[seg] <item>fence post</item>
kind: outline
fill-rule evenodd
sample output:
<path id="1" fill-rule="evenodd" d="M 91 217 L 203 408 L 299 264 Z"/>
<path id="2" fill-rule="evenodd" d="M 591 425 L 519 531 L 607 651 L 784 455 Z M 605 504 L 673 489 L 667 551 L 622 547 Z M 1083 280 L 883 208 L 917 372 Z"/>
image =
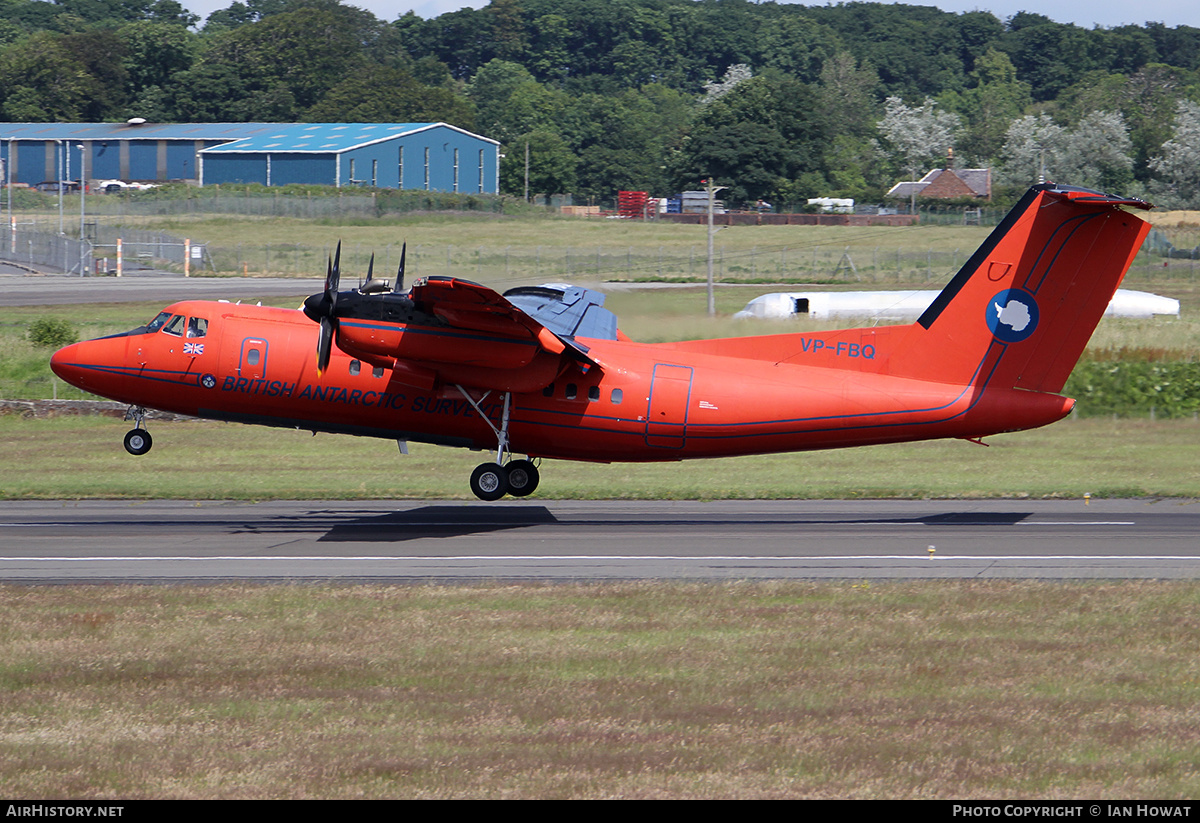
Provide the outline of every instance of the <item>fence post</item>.
<path id="1" fill-rule="evenodd" d="M 184 277 L 190 277 L 190 238 L 184 238 Z"/>
<path id="2" fill-rule="evenodd" d="M 121 277 L 123 273 L 123 238 L 118 237 L 116 241 L 116 276 Z"/>

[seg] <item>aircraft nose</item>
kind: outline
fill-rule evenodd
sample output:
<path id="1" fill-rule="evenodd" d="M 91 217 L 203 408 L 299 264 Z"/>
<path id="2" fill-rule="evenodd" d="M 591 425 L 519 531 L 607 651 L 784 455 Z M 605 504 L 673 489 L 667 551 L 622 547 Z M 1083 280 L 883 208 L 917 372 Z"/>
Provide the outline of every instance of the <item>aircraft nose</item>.
<path id="1" fill-rule="evenodd" d="M 54 353 L 50 360 L 51 369 L 61 379 L 81 389 L 89 390 L 85 377 L 87 370 L 83 367 L 87 360 L 85 349 L 87 342 L 80 342 L 63 347 Z"/>

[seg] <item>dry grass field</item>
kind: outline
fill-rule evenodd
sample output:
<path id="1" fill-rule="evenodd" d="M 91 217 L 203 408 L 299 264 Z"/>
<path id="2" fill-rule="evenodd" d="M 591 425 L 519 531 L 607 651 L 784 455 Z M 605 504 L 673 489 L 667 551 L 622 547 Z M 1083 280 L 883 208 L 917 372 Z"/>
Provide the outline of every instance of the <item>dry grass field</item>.
<path id="1" fill-rule="evenodd" d="M 0 587 L 0 796 L 19 798 L 1194 798 L 1200 791 L 1200 588 L 1194 583 L 1065 584 L 943 582 L 886 584 L 642 584 L 446 587 Z"/>

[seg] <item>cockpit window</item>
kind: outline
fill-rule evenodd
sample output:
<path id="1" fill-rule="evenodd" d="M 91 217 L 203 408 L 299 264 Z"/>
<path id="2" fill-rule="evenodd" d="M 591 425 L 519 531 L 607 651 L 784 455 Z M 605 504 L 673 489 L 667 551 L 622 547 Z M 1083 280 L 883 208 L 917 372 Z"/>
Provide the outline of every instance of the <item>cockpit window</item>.
<path id="1" fill-rule="evenodd" d="M 206 336 L 207 332 L 208 323 L 207 319 L 198 317 L 191 317 L 188 324 L 187 335 L 188 339 L 197 338 L 202 338 Z"/>
<path id="2" fill-rule="evenodd" d="M 178 337 L 182 335 L 185 322 L 185 317 L 182 315 L 174 315 L 164 328 L 163 333 Z"/>
<path id="3" fill-rule="evenodd" d="M 148 333 L 154 333 L 161 329 L 172 316 L 169 312 L 164 312 L 159 313 L 145 328 Z"/>

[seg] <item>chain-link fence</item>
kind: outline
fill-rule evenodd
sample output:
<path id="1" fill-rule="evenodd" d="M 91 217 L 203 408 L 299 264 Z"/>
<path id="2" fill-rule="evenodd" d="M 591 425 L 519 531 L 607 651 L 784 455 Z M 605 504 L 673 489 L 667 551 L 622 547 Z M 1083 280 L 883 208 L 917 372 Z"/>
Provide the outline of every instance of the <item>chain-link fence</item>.
<path id="1" fill-rule="evenodd" d="M 92 271 L 92 244 L 86 240 L 82 241 L 64 236 L 31 230 L 10 231 L 0 234 L 0 259 L 38 270 L 51 269 L 74 274 Z"/>
<path id="2" fill-rule="evenodd" d="M 115 274 L 118 270 L 118 256 L 125 271 L 168 269 L 182 274 L 186 262 L 193 271 L 216 271 L 206 245 L 163 233 L 94 223 L 86 224 L 84 241 L 49 232 L 45 223 L 40 227 L 31 223 L 29 229 L 0 233 L 0 259 L 39 271 L 49 270 L 78 275 Z"/>
<path id="3" fill-rule="evenodd" d="M 248 216 L 322 219 L 335 218 L 367 218 L 418 211 L 459 211 L 501 213 L 520 201 L 511 197 L 428 191 L 394 191 L 330 193 L 289 193 L 260 188 L 239 191 L 222 189 L 216 186 L 165 193 L 129 192 L 89 196 L 86 210 L 91 214 L 109 217 L 166 215 L 201 215 L 222 214 Z"/>

